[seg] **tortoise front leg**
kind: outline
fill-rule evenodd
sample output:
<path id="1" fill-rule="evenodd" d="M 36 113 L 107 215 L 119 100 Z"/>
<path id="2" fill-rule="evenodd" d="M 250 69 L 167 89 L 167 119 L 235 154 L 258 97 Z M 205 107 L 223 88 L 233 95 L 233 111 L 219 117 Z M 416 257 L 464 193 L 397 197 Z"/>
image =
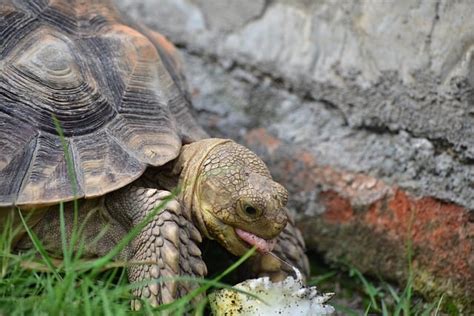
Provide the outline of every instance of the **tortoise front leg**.
<path id="1" fill-rule="evenodd" d="M 154 306 L 171 302 L 176 299 L 183 296 L 193 289 L 200 286 L 195 282 L 183 282 L 170 279 L 177 276 L 202 277 L 206 275 L 207 269 L 201 257 L 201 252 L 197 245 L 201 240 L 201 235 L 189 218 L 182 211 L 178 202 L 173 199 L 168 202 L 152 219 L 134 239 L 126 251 L 126 256 L 133 264 L 128 271 L 129 282 L 145 282 L 146 284 L 135 289 L 133 293 L 137 298 L 146 299 Z M 143 221 L 152 211 L 170 197 L 171 192 L 135 186 L 129 186 L 108 196 L 106 200 L 106 207 L 109 213 L 123 223 L 131 228 Z M 141 307 L 141 300 L 137 299 L 132 302 L 132 308 L 137 309 Z M 145 264 L 134 264 L 141 261 Z"/>

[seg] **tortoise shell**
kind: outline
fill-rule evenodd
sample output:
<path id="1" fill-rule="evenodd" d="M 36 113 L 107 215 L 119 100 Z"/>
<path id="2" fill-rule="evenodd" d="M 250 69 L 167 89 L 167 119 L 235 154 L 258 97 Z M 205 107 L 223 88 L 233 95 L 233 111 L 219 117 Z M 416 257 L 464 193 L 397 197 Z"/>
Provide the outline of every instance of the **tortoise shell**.
<path id="1" fill-rule="evenodd" d="M 190 104 L 181 70 L 172 45 L 162 35 L 129 23 L 108 1 L 80 0 L 0 0 L 0 206 L 27 206 L 51 204 L 76 198 L 100 196 L 124 186 L 138 178 L 148 166 L 160 166 L 177 157 L 183 142 L 191 142 L 205 136 L 190 113 Z M 59 122 L 64 138 L 60 138 L 53 117 Z"/>

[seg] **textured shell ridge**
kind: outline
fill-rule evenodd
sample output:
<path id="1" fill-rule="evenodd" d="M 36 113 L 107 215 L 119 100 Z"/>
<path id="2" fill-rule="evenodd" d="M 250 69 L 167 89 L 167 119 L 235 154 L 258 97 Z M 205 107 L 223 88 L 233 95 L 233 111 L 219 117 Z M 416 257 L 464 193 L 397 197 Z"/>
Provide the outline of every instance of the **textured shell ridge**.
<path id="1" fill-rule="evenodd" d="M 0 0 L 0 127 L 0 206 L 50 204 L 79 197 L 99 196 L 124 186 L 139 177 L 149 165 L 160 166 L 177 157 L 182 143 L 207 137 L 190 112 L 190 102 L 180 64 L 173 55 L 172 46 L 159 34 L 142 27 L 128 25 L 110 1 L 84 0 Z M 69 150 L 65 153 L 52 118 L 58 118 Z M 76 183 L 72 183 L 68 173 L 66 155 L 70 156 L 73 163 Z"/>

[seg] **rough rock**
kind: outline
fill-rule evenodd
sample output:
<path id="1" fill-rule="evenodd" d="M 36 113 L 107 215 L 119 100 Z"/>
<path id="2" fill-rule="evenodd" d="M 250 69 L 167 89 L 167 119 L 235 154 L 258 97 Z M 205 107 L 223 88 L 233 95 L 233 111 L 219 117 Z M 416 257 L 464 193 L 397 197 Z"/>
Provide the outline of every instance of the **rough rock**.
<path id="1" fill-rule="evenodd" d="M 291 206 L 296 212 L 309 247 L 325 253 L 329 260 L 349 262 L 364 271 L 403 281 L 406 277 L 406 243 L 413 242 L 413 261 L 416 289 L 427 297 L 437 299 L 441 294 L 465 311 L 474 309 L 474 128 L 473 88 L 474 6 L 469 1 L 433 0 L 408 1 L 266 0 L 255 1 L 245 0 L 116 0 L 118 5 L 136 19 L 168 36 L 181 48 L 188 70 L 188 77 L 199 119 L 212 135 L 230 137 L 246 143 L 266 159 L 276 177 L 286 185 L 292 194 Z"/>

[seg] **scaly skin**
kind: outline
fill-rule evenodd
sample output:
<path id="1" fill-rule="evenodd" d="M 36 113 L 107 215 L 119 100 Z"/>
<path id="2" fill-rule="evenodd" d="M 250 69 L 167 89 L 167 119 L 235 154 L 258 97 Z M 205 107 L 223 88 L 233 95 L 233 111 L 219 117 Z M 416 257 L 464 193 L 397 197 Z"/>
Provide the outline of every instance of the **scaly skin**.
<path id="1" fill-rule="evenodd" d="M 196 284 L 171 281 L 158 282 L 160 277 L 184 276 L 205 276 L 207 271 L 197 244 L 201 243 L 201 236 L 218 241 L 231 253 L 240 256 L 252 247 L 239 237 L 234 229 L 238 228 L 266 240 L 274 239 L 281 233 L 274 251 L 278 256 L 301 269 L 304 274 L 308 272 L 307 260 L 304 254 L 304 244 L 299 233 L 292 224 L 286 226 L 288 219 L 285 207 L 287 200 L 287 191 L 273 180 L 265 164 L 248 149 L 229 140 L 209 139 L 183 146 L 180 156 L 175 161 L 157 169 L 152 168 L 139 180 L 102 198 L 83 202 L 79 214 L 79 224 L 88 221 L 82 236 L 85 247 L 83 255 L 87 257 L 103 256 L 111 249 L 136 225 L 169 196 L 171 190 L 180 189 L 177 199 L 169 202 L 163 211 L 157 214 L 119 256 L 118 259 L 147 263 L 130 267 L 128 273 L 130 282 L 140 282 L 150 280 L 148 284 L 133 291 L 136 297 L 148 300 L 152 305 L 167 303 L 188 293 Z M 58 211 L 49 211 L 33 229 L 49 251 L 60 256 L 61 252 Z M 266 255 L 257 255 L 250 264 L 255 275 L 268 274 L 277 280 L 293 272 Z M 72 206 L 65 211 L 68 235 L 72 229 Z M 31 244 L 26 237 L 18 243 L 18 248 L 30 248 Z M 98 242 L 93 242 L 105 226 L 107 230 Z M 141 304 L 139 300 L 135 300 L 132 308 L 139 309 Z"/>
<path id="2" fill-rule="evenodd" d="M 272 180 L 270 173 L 261 159 L 248 149 L 229 140 L 215 139 L 207 139 L 184 146 L 171 174 L 180 176 L 178 185 L 181 189 L 181 200 L 186 209 L 191 210 L 194 221 L 203 235 L 208 238 L 216 240 L 234 255 L 243 255 L 251 247 L 236 235 L 235 228 L 244 230 L 267 240 L 276 238 L 286 225 L 288 219 L 285 207 L 288 195 L 287 191 L 279 184 Z"/>
<path id="3" fill-rule="evenodd" d="M 127 258 L 133 262 L 154 262 L 156 264 L 134 265 L 128 269 L 129 282 L 140 282 L 152 280 L 149 284 L 134 290 L 134 295 L 147 300 L 154 306 L 171 302 L 175 299 L 184 295 L 199 285 L 194 282 L 179 282 L 169 279 L 176 276 L 204 277 L 207 272 L 206 266 L 202 260 L 200 250 L 197 245 L 201 240 L 201 235 L 189 218 L 182 210 L 177 200 L 171 200 L 166 205 L 144 228 L 130 244 Z M 132 186 L 107 195 L 105 205 L 111 216 L 115 217 L 126 227 L 130 229 L 144 220 L 146 216 L 170 196 L 168 191 Z M 139 309 L 141 304 L 139 300 L 134 300 L 134 309 Z M 160 278 L 169 278 L 163 282 L 159 281 Z"/>

